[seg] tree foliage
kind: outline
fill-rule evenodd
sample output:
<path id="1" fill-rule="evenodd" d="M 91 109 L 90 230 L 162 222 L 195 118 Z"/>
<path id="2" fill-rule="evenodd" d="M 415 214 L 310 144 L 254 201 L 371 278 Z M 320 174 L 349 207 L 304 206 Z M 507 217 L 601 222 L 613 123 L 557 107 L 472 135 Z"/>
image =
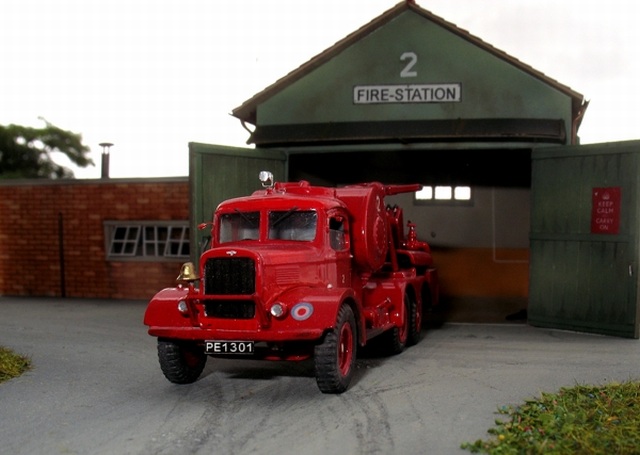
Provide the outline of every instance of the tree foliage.
<path id="1" fill-rule="evenodd" d="M 86 167 L 95 163 L 87 156 L 91 149 L 82 143 L 82 135 L 61 129 L 45 120 L 45 126 L 41 128 L 29 127 L 11 124 L 7 126 L 0 124 L 0 179 L 23 178 L 43 178 L 47 179 L 68 178 L 74 178 L 73 171 L 55 162 L 52 157 L 57 153 L 65 154 L 71 162 L 80 167 Z"/>

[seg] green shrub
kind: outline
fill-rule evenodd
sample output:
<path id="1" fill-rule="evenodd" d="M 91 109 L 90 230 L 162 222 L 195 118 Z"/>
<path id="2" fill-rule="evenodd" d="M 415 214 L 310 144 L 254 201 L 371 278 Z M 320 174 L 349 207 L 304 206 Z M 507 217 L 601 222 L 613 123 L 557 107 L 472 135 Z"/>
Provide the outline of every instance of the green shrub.
<path id="1" fill-rule="evenodd" d="M 0 346 L 0 383 L 21 375 L 24 372 L 31 368 L 31 360 L 27 357 L 19 355 L 8 349 Z"/>
<path id="2" fill-rule="evenodd" d="M 612 454 L 624 455 L 640 453 L 640 382 L 631 381 L 623 383 L 613 383 L 599 387 L 579 385 L 572 388 L 563 388 L 557 393 L 542 393 L 539 399 L 529 400 L 517 407 L 505 406 L 498 409 L 498 413 L 509 417 L 506 421 L 496 420 L 497 427 L 487 430 L 493 437 L 486 441 L 480 440 L 473 443 L 464 443 L 461 447 L 474 453 L 485 453 L 494 455 L 511 454 Z"/>

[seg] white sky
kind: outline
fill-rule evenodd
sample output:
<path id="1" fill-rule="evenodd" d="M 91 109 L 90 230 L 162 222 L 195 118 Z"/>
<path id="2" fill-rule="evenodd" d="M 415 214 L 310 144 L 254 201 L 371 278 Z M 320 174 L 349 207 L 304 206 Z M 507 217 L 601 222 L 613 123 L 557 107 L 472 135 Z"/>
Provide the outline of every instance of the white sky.
<path id="1" fill-rule="evenodd" d="M 100 142 L 111 142 L 110 177 L 188 176 L 188 141 L 245 147 L 248 134 L 230 112 L 249 98 L 350 33 L 399 3 L 395 0 L 4 0 L 0 18 L 0 124 L 43 125 L 40 116 L 61 128 L 81 134 L 96 165 L 83 170 L 72 167 L 78 178 L 100 178 Z M 637 1 L 626 0 L 417 0 L 417 4 L 584 95 L 591 102 L 579 132 L 583 144 L 640 139 L 635 106 L 640 106 L 640 47 Z"/>

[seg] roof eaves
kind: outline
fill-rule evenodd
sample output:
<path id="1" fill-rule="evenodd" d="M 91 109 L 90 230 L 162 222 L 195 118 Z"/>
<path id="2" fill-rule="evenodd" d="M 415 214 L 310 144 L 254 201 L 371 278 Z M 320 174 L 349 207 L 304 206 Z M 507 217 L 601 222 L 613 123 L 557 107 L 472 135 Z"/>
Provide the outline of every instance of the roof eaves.
<path id="1" fill-rule="evenodd" d="M 490 53 L 495 56 L 530 74 L 551 86 L 573 98 L 579 99 L 583 100 L 583 95 L 575 91 L 569 87 L 548 76 L 542 72 L 523 62 L 511 55 L 497 48 L 478 37 L 450 22 L 428 11 L 421 8 L 414 8 L 416 12 L 447 29 L 453 33 Z"/>
<path id="2" fill-rule="evenodd" d="M 403 1 L 371 21 L 350 34 L 297 68 L 293 70 L 258 93 L 238 107 L 232 110 L 232 115 L 248 123 L 255 124 L 256 109 L 259 104 L 293 82 L 300 79 L 328 61 L 335 56 L 362 38 L 382 26 L 407 9 L 412 7 L 412 3 Z M 416 9 L 414 5 L 412 9 Z"/>
<path id="3" fill-rule="evenodd" d="M 583 116 L 588 103 L 584 101 L 584 96 L 540 71 L 499 49 L 452 23 L 416 5 L 413 0 L 406 0 L 398 4 L 347 36 L 275 82 L 233 110 L 231 114 L 244 122 L 256 124 L 256 110 L 258 105 L 293 82 L 305 76 L 362 38 L 387 23 L 406 10 L 411 10 L 415 12 L 497 57 L 528 73 L 550 86 L 572 98 L 574 108 L 574 112 L 581 111 Z"/>

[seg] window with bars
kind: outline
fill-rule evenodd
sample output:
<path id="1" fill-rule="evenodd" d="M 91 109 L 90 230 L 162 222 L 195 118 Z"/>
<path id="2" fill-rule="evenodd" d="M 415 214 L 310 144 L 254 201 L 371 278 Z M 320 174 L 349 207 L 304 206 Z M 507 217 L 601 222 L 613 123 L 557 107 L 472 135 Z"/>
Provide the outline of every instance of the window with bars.
<path id="1" fill-rule="evenodd" d="M 159 222 L 149 221 L 106 221 L 105 226 L 105 232 L 107 259 L 114 259 L 151 260 L 161 258 L 169 258 L 184 259 L 190 256 L 189 228 L 186 221 Z"/>

